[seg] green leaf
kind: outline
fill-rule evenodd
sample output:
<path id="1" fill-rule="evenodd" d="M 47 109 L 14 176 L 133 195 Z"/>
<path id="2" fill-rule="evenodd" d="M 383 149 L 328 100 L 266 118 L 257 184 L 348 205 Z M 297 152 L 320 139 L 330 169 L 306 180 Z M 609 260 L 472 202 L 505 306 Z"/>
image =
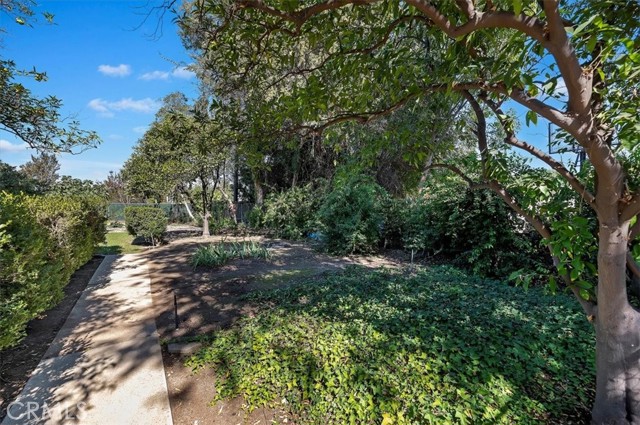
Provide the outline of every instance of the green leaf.
<path id="1" fill-rule="evenodd" d="M 597 43 L 597 37 L 596 35 L 592 35 L 589 39 L 586 46 L 587 50 L 591 53 L 594 49 Z"/>
<path id="2" fill-rule="evenodd" d="M 513 0 L 514 12 L 515 15 L 520 15 L 522 11 L 522 0 Z"/>
<path id="3" fill-rule="evenodd" d="M 579 292 L 580 296 L 585 300 L 589 300 L 590 299 L 590 295 L 588 290 L 584 289 L 580 289 Z"/>
<path id="4" fill-rule="evenodd" d="M 598 18 L 598 15 L 593 15 L 588 19 L 573 30 L 573 36 L 577 36 L 578 35 L 589 25 L 597 18 Z"/>
<path id="5" fill-rule="evenodd" d="M 537 125 L 537 115 L 534 111 L 528 110 L 525 117 L 526 125 L 529 126 L 531 122 L 532 123 L 535 125 Z"/>

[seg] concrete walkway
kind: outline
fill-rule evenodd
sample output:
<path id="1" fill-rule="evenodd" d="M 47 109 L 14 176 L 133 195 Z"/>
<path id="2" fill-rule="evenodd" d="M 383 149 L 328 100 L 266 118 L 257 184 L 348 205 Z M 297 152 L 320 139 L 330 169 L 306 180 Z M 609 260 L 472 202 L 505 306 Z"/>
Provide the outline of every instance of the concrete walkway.
<path id="1" fill-rule="evenodd" d="M 20 395 L 11 405 L 2 425 L 25 424 L 59 424 L 170 425 L 172 422 L 159 340 L 153 315 L 148 268 L 143 254 L 131 254 L 122 256 L 107 256 L 98 269 Z"/>

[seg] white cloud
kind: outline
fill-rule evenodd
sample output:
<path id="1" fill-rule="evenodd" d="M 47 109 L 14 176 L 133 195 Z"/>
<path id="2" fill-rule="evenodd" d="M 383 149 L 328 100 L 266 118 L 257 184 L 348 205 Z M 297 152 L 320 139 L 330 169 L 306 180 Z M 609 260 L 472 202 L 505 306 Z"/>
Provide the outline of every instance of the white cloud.
<path id="1" fill-rule="evenodd" d="M 139 127 L 135 127 L 132 129 L 134 133 L 139 134 L 143 134 L 147 131 L 148 127 L 146 126 L 137 126 Z"/>
<path id="2" fill-rule="evenodd" d="M 0 151 L 3 151 L 12 153 L 24 151 L 30 147 L 27 143 L 17 144 L 13 144 L 10 142 L 6 140 L 2 139 L 0 139 Z"/>
<path id="3" fill-rule="evenodd" d="M 179 67 L 173 70 L 172 72 L 172 76 L 176 78 L 185 79 L 189 79 L 194 77 L 195 75 L 196 74 L 192 71 L 183 66 L 184 67 Z"/>
<path id="4" fill-rule="evenodd" d="M 100 98 L 96 98 L 91 100 L 88 104 L 89 107 L 103 116 L 110 117 L 114 116 L 114 112 L 119 111 L 129 111 L 143 113 L 153 113 L 159 108 L 160 103 L 150 98 L 146 98 L 137 100 L 130 98 L 126 98 L 116 101 L 107 101 Z"/>
<path id="5" fill-rule="evenodd" d="M 168 80 L 169 78 L 169 74 L 168 72 L 160 71 L 156 70 L 156 71 L 149 72 L 142 75 L 138 78 L 146 81 L 155 80 Z"/>
<path id="6" fill-rule="evenodd" d="M 132 71 L 130 65 L 122 64 L 117 66 L 105 65 L 99 65 L 98 70 L 101 73 L 107 76 L 114 77 L 122 77 L 130 75 Z"/>

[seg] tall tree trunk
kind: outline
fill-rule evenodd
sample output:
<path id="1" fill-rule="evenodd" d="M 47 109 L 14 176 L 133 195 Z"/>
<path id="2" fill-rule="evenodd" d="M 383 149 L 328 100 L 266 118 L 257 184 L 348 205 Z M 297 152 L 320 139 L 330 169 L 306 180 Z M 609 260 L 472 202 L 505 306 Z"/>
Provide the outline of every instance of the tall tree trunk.
<path id="1" fill-rule="evenodd" d="M 264 189 L 261 182 L 260 177 L 257 172 L 253 172 L 253 181 L 255 193 L 255 204 L 259 207 L 263 205 L 264 201 Z"/>
<path id="2" fill-rule="evenodd" d="M 221 194 L 223 198 L 224 198 L 228 205 L 229 212 L 233 219 L 235 224 L 238 224 L 237 209 L 237 204 L 233 202 L 233 201 L 224 190 L 220 189 Z"/>
<path id="3" fill-rule="evenodd" d="M 189 206 L 189 203 L 187 199 L 184 195 L 182 195 L 183 199 L 183 203 L 186 209 L 187 213 L 192 221 L 195 221 L 195 218 Z"/>
<path id="4" fill-rule="evenodd" d="M 210 209 L 209 200 L 207 196 L 207 189 L 208 187 L 206 183 L 204 178 L 201 178 L 202 192 L 202 214 L 203 224 L 202 237 L 210 237 L 209 220 L 211 216 Z"/>
<path id="5" fill-rule="evenodd" d="M 628 223 L 623 225 L 613 225 L 601 221 L 599 232 L 597 312 L 595 320 L 596 330 L 596 398 L 592 413 L 592 424 L 640 424 L 640 314 L 628 303 L 626 284 L 626 264 Z"/>

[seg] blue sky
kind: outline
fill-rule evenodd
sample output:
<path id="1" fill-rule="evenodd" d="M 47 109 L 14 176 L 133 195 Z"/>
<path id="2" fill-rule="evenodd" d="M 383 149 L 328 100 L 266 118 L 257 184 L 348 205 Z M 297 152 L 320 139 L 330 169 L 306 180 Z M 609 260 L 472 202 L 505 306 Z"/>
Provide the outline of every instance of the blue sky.
<path id="1" fill-rule="evenodd" d="M 46 24 L 42 18 L 31 27 L 18 25 L 11 22 L 2 22 L 0 26 L 8 30 L 3 36 L 2 57 L 14 60 L 20 69 L 36 69 L 47 73 L 49 81 L 38 83 L 30 79 L 26 84 L 38 96 L 55 95 L 63 101 L 63 116 L 75 116 L 81 123 L 83 129 L 96 131 L 104 142 L 100 146 L 77 155 L 62 154 L 58 158 L 61 164 L 60 174 L 99 181 L 104 180 L 110 171 L 118 171 L 130 155 L 133 147 L 152 120 L 162 98 L 173 91 L 181 91 L 191 98 L 196 97 L 197 83 L 195 76 L 184 68 L 191 60 L 182 45 L 170 11 L 162 18 L 153 14 L 144 22 L 153 0 L 41 0 L 36 10 L 40 12 L 46 11 L 55 14 L 54 25 Z M 28 161 L 34 152 L 10 134 L 0 130 L 0 160 L 18 166 Z M 528 128 L 523 125 L 519 136 L 546 151 L 547 147 L 547 122 L 540 118 L 538 125 Z M 513 107 L 524 125 L 525 109 L 510 101 L 506 108 Z M 156 30 L 160 23 L 162 28 L 161 33 Z"/>
<path id="2" fill-rule="evenodd" d="M 63 101 L 62 116 L 75 116 L 80 122 L 83 129 L 96 131 L 103 141 L 100 146 L 77 155 L 62 154 L 58 158 L 62 166 L 59 174 L 99 181 L 103 181 L 111 170 L 117 171 L 131 154 L 132 148 L 153 119 L 161 98 L 174 91 L 181 91 L 191 98 L 196 97 L 197 81 L 193 74 L 184 68 L 191 60 L 182 45 L 171 13 L 167 13 L 161 21 L 153 14 L 144 22 L 150 2 L 130 0 L 45 0 L 38 3 L 37 12 L 46 11 L 55 14 L 54 25 L 46 24 L 42 18 L 31 27 L 5 22 L 1 24 L 8 32 L 3 35 L 2 58 L 14 60 L 19 69 L 36 69 L 47 73 L 48 81 L 39 83 L 27 79 L 24 84 L 39 96 L 54 95 Z M 29 160 L 36 152 L 26 148 L 24 144 L 7 132 L 0 130 L 0 159 L 16 167 Z M 162 23 L 162 33 L 155 32 L 158 22 Z"/>

